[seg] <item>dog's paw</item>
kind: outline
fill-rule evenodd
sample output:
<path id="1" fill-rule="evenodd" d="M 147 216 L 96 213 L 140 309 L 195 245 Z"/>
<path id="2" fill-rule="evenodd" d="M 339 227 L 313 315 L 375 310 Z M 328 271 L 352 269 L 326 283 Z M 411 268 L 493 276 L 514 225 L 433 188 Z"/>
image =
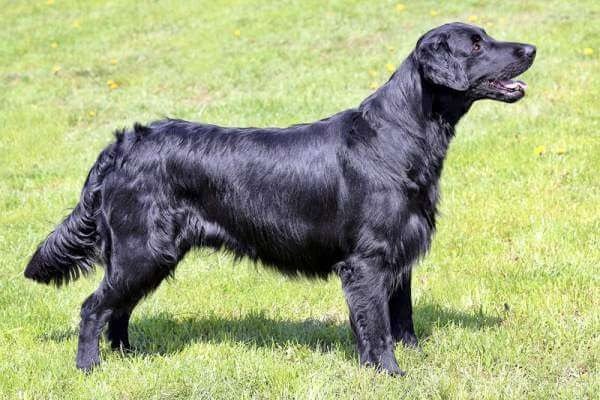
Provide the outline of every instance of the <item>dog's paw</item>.
<path id="1" fill-rule="evenodd" d="M 401 342 L 405 347 L 420 350 L 418 338 L 417 337 L 412 326 L 412 321 L 402 321 L 399 325 L 392 329 L 392 335 L 395 343 Z"/>
<path id="2" fill-rule="evenodd" d="M 375 368 L 378 372 L 386 374 L 393 376 L 403 376 L 407 373 L 400 369 L 393 353 L 389 352 L 390 353 L 385 353 L 378 357 L 369 357 L 363 360 L 362 363 L 364 366 L 371 367 Z"/>
<path id="3" fill-rule="evenodd" d="M 96 367 L 100 364 L 100 358 L 97 356 L 87 356 L 83 355 L 85 356 L 78 356 L 76 360 L 76 365 L 77 369 L 78 369 L 85 373 L 89 373 Z"/>
<path id="4" fill-rule="evenodd" d="M 418 339 L 415 334 L 407 331 L 406 331 L 401 334 L 397 336 L 399 336 L 396 340 L 396 342 L 401 342 L 404 346 L 408 348 L 417 350 L 421 350 Z"/>
<path id="5" fill-rule="evenodd" d="M 118 342 L 120 343 L 111 343 L 111 350 L 117 352 L 119 352 L 124 355 L 130 354 L 135 352 L 135 349 L 128 343 Z"/>
<path id="6" fill-rule="evenodd" d="M 397 376 L 401 377 L 407 374 L 406 372 L 400 369 L 394 357 L 383 357 L 375 368 L 380 372 L 393 376 Z"/>

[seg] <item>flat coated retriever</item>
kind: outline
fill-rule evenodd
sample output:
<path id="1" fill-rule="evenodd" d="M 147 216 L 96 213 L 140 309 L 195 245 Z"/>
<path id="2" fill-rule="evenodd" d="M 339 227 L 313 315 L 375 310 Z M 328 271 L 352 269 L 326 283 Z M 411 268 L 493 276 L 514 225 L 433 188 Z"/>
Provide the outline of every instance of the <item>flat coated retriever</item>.
<path id="1" fill-rule="evenodd" d="M 402 374 L 394 355 L 395 342 L 417 346 L 412 319 L 411 292 L 411 266 L 428 250 L 435 224 L 439 177 L 455 125 L 477 99 L 491 99 L 512 103 L 524 97 L 525 83 L 512 79 L 531 67 L 537 50 L 533 45 L 495 41 L 482 28 L 454 22 L 431 30 L 418 40 L 416 47 L 386 83 L 356 107 L 319 121 L 285 128 L 230 128 L 169 119 L 117 133 L 115 142 L 102 151 L 88 175 L 78 204 L 67 218 L 40 245 L 25 270 L 25 276 L 36 281 L 60 285 L 89 272 L 95 262 L 105 265 L 105 275 L 98 289 L 83 302 L 76 365 L 86 372 L 99 363 L 99 337 L 104 325 L 108 324 L 107 336 L 115 350 L 129 348 L 128 323 L 136 304 L 170 275 L 189 249 L 198 246 L 229 249 L 238 257 L 247 257 L 291 275 L 326 277 L 333 273 L 340 276 L 361 363 L 392 374 Z"/>

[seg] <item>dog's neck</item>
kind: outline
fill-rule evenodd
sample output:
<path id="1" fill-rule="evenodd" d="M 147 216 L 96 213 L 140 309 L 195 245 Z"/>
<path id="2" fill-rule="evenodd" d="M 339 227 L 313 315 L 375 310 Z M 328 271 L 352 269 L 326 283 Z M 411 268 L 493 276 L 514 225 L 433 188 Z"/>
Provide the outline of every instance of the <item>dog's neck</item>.
<path id="1" fill-rule="evenodd" d="M 381 156 L 393 161 L 396 166 L 392 167 L 400 173 L 406 170 L 415 182 L 425 187 L 431 184 L 435 185 L 440 176 L 444 161 L 450 141 L 454 135 L 454 127 L 470 107 L 473 102 L 462 93 L 427 82 L 422 77 L 416 60 L 412 53 L 391 77 L 389 81 L 361 103 L 359 110 L 363 118 L 376 133 L 377 139 L 384 145 L 377 147 L 382 152 Z M 419 167 L 423 165 L 428 165 L 427 169 Z"/>
<path id="2" fill-rule="evenodd" d="M 472 100 L 463 93 L 428 82 L 422 76 L 419 70 L 419 66 L 412 52 L 386 83 L 361 103 L 360 110 L 367 121 L 376 125 L 381 123 L 402 126 L 413 125 L 416 129 L 410 133 L 414 134 L 423 129 L 423 121 L 439 126 L 447 135 L 452 136 L 456 125 L 472 104 Z"/>

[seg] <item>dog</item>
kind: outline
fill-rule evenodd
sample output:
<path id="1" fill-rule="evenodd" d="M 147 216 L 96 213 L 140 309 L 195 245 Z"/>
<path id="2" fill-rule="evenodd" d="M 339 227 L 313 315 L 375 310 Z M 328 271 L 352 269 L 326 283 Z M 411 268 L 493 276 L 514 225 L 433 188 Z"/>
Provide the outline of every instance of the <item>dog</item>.
<path id="1" fill-rule="evenodd" d="M 440 177 L 445 156 L 457 124 L 476 100 L 489 99 L 512 103 L 524 97 L 526 83 L 513 79 L 531 67 L 537 51 L 533 45 L 495 41 L 480 27 L 451 22 L 425 33 L 391 78 L 358 106 L 319 121 L 282 128 L 232 128 L 168 119 L 116 133 L 116 141 L 103 150 L 88 174 L 78 204 L 37 249 L 25 269 L 24 276 L 42 283 L 64 284 L 90 272 L 95 264 L 103 264 L 106 273 L 98 288 L 82 305 L 76 367 L 87 372 L 100 363 L 99 338 L 105 324 L 112 349 L 129 349 L 128 324 L 135 305 L 167 279 L 190 248 L 204 246 L 232 251 L 237 258 L 247 257 L 289 275 L 322 278 L 338 274 L 349 309 L 350 326 L 355 336 L 360 363 L 393 375 L 402 375 L 393 351 L 397 342 L 417 347 L 411 304 L 411 267 L 428 249 L 435 229 Z"/>

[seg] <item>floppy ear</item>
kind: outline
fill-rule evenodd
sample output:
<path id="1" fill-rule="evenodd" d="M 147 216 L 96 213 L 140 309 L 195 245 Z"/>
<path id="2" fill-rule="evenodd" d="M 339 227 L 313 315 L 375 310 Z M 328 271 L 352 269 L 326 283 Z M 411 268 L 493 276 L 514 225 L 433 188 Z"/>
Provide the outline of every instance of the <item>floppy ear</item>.
<path id="1" fill-rule="evenodd" d="M 435 37 L 418 43 L 415 51 L 417 60 L 419 62 L 423 76 L 428 80 L 439 85 L 448 87 L 458 91 L 464 91 L 468 89 L 469 85 L 468 79 L 465 70 L 455 57 L 451 54 L 447 39 L 445 35 L 436 35 Z"/>

